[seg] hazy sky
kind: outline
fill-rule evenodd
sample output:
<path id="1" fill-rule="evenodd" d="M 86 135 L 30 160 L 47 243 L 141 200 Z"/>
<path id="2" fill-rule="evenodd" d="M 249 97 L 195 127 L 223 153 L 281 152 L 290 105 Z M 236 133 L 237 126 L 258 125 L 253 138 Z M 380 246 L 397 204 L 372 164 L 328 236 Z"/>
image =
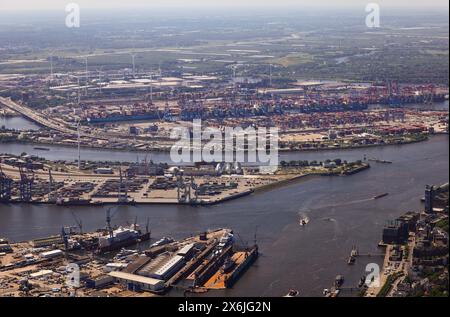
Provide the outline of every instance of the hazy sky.
<path id="1" fill-rule="evenodd" d="M 65 4 L 73 2 L 79 4 L 81 8 L 93 9 L 104 8 L 108 8 L 113 9 L 117 8 L 148 7 L 181 7 L 192 6 L 211 7 L 224 6 L 228 7 L 247 6 L 264 6 L 283 7 L 288 6 L 325 7 L 365 7 L 366 3 L 375 2 L 386 7 L 422 7 L 426 8 L 441 7 L 448 7 L 448 0 L 350 0 L 318 0 L 314 1 L 308 0 L 0 0 L 0 10 L 64 10 Z"/>

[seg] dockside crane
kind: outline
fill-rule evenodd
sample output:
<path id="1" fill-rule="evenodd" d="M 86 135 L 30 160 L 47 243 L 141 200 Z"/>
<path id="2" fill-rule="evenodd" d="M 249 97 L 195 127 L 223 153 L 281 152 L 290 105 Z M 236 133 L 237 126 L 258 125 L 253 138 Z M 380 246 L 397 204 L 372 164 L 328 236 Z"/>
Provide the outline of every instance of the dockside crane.
<path id="1" fill-rule="evenodd" d="M 48 197 L 48 202 L 49 202 L 53 203 L 57 201 L 56 192 L 55 194 L 56 189 L 54 185 L 54 180 L 52 176 L 51 170 L 49 167 L 48 174 L 49 180 Z"/>
<path id="2" fill-rule="evenodd" d="M 12 179 L 7 176 L 3 171 L 1 165 L 0 166 L 0 201 L 5 202 L 6 202 L 11 200 L 11 193 L 12 183 L 13 183 Z"/>
<path id="3" fill-rule="evenodd" d="M 110 238 L 113 238 L 113 232 L 111 224 L 111 208 L 108 208 L 106 214 L 106 229 L 109 234 Z"/>
<path id="4" fill-rule="evenodd" d="M 65 251 L 67 251 L 69 246 L 68 238 L 64 228 L 63 226 L 61 230 L 61 235 L 64 245 Z"/>
<path id="5" fill-rule="evenodd" d="M 29 177 L 22 167 L 19 168 L 20 176 L 20 199 L 23 201 L 28 202 L 32 200 L 32 189 L 34 181 L 34 172 L 31 170 L 32 177 Z"/>
<path id="6" fill-rule="evenodd" d="M 83 234 L 83 227 L 82 220 L 78 218 L 74 212 L 72 210 L 71 213 L 80 231 L 80 234 Z"/>
<path id="7" fill-rule="evenodd" d="M 128 201 L 128 195 L 127 184 L 127 180 L 124 181 L 121 167 L 119 170 L 120 180 L 118 192 L 118 202 L 121 203 L 127 203 Z"/>

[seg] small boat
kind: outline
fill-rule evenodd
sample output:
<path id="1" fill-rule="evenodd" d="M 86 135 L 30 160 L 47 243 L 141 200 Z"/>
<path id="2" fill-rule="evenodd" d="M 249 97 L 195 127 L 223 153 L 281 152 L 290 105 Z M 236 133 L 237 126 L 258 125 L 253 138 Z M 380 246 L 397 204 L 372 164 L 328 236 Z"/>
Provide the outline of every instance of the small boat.
<path id="1" fill-rule="evenodd" d="M 301 293 L 298 290 L 292 289 L 283 297 L 299 297 L 297 296 Z"/>
<path id="2" fill-rule="evenodd" d="M 155 247 L 160 246 L 174 242 L 174 239 L 169 237 L 163 237 L 163 238 L 157 241 L 150 246 L 151 247 Z"/>
<path id="3" fill-rule="evenodd" d="M 385 197 L 389 195 L 389 193 L 384 193 L 373 197 L 373 199 L 377 200 L 378 199 Z"/>
<path id="4" fill-rule="evenodd" d="M 342 275 L 337 275 L 335 281 L 335 286 L 337 289 L 341 287 L 343 285 L 344 281 L 344 276 Z"/>
<path id="5" fill-rule="evenodd" d="M 354 256 L 350 256 L 347 263 L 349 264 L 347 265 L 353 265 L 355 263 L 356 259 Z"/>
<path id="6" fill-rule="evenodd" d="M 362 276 L 358 284 L 359 289 L 360 288 L 364 286 L 366 282 L 366 276 Z"/>
<path id="7" fill-rule="evenodd" d="M 303 217 L 305 218 L 301 218 L 299 222 L 300 226 L 305 226 L 309 223 L 310 219 L 307 217 Z"/>
<path id="8" fill-rule="evenodd" d="M 50 148 L 40 147 L 34 147 L 34 150 L 45 151 L 50 151 Z"/>

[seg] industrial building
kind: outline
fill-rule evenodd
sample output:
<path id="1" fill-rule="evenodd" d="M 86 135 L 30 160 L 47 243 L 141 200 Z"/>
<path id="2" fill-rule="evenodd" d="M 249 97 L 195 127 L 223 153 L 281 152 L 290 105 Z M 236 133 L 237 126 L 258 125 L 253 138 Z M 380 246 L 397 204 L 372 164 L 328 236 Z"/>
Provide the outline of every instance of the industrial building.
<path id="1" fill-rule="evenodd" d="M 55 258 L 56 257 L 61 256 L 63 255 L 63 251 L 58 249 L 56 250 L 49 251 L 45 252 L 42 252 L 40 255 L 40 257 L 47 259 Z"/>
<path id="2" fill-rule="evenodd" d="M 46 247 L 48 246 L 62 244 L 63 242 L 62 237 L 58 235 L 59 236 L 54 236 L 46 238 L 38 239 L 33 240 L 31 243 L 35 248 Z"/>
<path id="3" fill-rule="evenodd" d="M 164 281 L 148 277 L 122 272 L 110 272 L 109 276 L 113 277 L 117 282 L 123 284 L 128 290 L 135 291 L 143 291 L 160 292 L 164 290 Z"/>
<path id="4" fill-rule="evenodd" d="M 172 256 L 167 252 L 160 255 L 155 259 L 150 262 L 137 272 L 137 274 L 142 276 L 149 277 L 157 279 L 166 280 L 175 274 L 184 264 L 184 258 L 179 255 Z"/>

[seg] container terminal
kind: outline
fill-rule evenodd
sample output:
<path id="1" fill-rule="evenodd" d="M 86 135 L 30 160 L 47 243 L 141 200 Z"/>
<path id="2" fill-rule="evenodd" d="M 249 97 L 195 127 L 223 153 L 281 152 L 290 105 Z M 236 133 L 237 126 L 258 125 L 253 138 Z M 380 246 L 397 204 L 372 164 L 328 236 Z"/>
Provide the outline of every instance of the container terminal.
<path id="1" fill-rule="evenodd" d="M 176 241 L 166 236 L 143 249 L 141 238 L 150 240 L 150 232 L 141 233 L 135 224 L 129 227 L 108 228 L 108 215 L 106 228 L 94 232 L 83 233 L 73 228 L 63 228 L 60 235 L 18 243 L 9 243 L 7 239 L 1 239 L 0 296 L 66 297 L 81 296 L 116 296 L 120 297 L 135 296 L 165 296 L 173 289 L 177 292 L 188 293 L 199 293 L 232 287 L 259 256 L 256 242 L 250 246 L 237 244 L 235 235 L 231 229 L 219 229 L 200 233 L 183 240 Z M 80 275 L 75 284 L 66 281 L 73 274 L 71 268 L 75 263 Z M 103 243 L 112 237 L 107 249 Z M 122 246 L 132 247 L 137 249 L 127 249 Z"/>

